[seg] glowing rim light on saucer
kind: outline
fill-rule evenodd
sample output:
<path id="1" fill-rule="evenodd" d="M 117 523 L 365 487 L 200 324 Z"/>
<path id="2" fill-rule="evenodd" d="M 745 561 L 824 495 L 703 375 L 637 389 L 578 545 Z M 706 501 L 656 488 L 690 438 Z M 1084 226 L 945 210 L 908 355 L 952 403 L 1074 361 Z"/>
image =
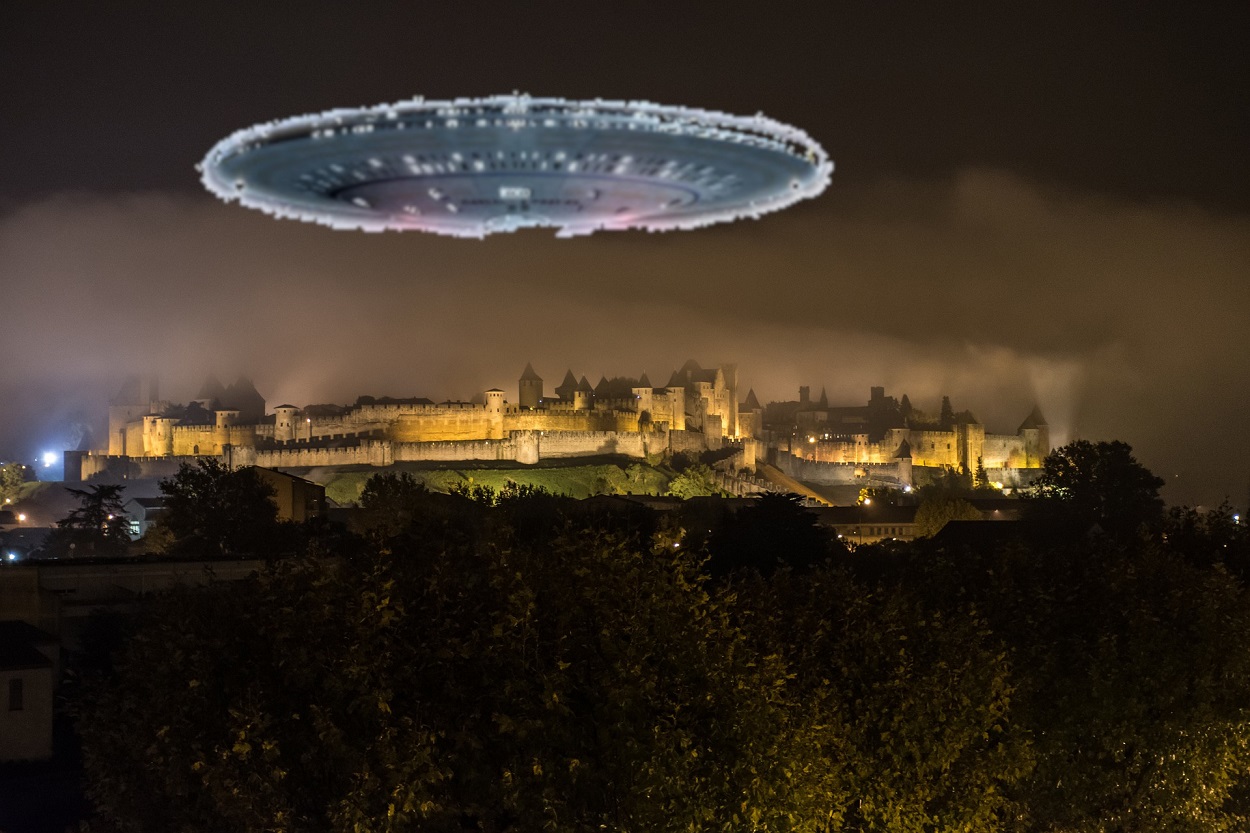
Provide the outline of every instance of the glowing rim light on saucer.
<path id="1" fill-rule="evenodd" d="M 474 239 L 527 227 L 553 227 L 562 238 L 605 230 L 642 229 L 652 231 L 691 229 L 771 213 L 818 195 L 828 186 L 834 165 L 822 147 L 803 131 L 759 114 L 747 117 L 639 101 L 581 101 L 513 95 L 438 101 L 414 100 L 367 108 L 335 110 L 257 125 L 237 132 L 215 145 L 198 167 L 204 186 L 218 197 L 280 217 L 363 231 L 416 230 Z"/>

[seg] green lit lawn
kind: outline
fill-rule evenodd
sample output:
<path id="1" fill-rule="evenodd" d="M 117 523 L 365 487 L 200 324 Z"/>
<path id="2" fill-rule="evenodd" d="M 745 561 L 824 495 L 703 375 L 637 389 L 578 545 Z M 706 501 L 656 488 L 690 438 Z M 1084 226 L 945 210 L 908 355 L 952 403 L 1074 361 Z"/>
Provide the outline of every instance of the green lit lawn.
<path id="1" fill-rule="evenodd" d="M 663 494 L 668 487 L 670 477 L 660 470 L 642 463 L 624 467 L 607 464 L 546 468 L 409 470 L 409 474 L 426 484 L 431 491 L 446 492 L 459 485 L 483 485 L 498 490 L 510 483 L 540 487 L 552 493 L 581 499 L 596 494 Z M 313 475 L 317 480 L 323 480 L 328 498 L 340 505 L 355 503 L 369 478 L 383 469 L 365 471 L 326 471 L 327 480 Z"/>

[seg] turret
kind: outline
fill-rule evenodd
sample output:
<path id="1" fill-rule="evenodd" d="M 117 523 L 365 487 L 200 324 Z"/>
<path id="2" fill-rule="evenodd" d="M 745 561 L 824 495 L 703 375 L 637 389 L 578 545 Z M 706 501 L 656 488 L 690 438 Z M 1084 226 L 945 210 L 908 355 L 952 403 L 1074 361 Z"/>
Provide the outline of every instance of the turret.
<path id="1" fill-rule="evenodd" d="M 1023 438 L 1025 447 L 1026 467 L 1033 468 L 1040 468 L 1045 458 L 1051 451 L 1050 444 L 1049 427 L 1040 411 L 1040 407 L 1035 406 L 1018 430 L 1019 435 Z"/>
<path id="2" fill-rule="evenodd" d="M 639 381 L 638 386 L 633 387 L 631 390 L 635 400 L 635 412 L 640 415 L 645 412 L 654 417 L 653 389 L 645 373 L 644 373 Z"/>
<path id="3" fill-rule="evenodd" d="M 274 440 L 281 442 L 288 442 L 296 439 L 296 426 L 299 409 L 292 405 L 285 404 L 274 407 L 275 422 L 274 429 Z"/>
<path id="4" fill-rule="evenodd" d="M 561 399 L 565 401 L 570 402 L 574 400 L 574 392 L 576 391 L 578 384 L 577 378 L 573 375 L 570 368 L 566 374 L 561 384 L 555 388 L 555 394 Z"/>
<path id="5" fill-rule="evenodd" d="M 684 386 L 680 385 L 674 386 L 670 385 L 667 389 L 672 411 L 672 420 L 669 426 L 671 430 L 684 431 L 686 427 L 686 391 Z"/>
<path id="6" fill-rule="evenodd" d="M 489 439 L 503 439 L 503 415 L 505 404 L 503 391 L 496 388 L 484 391 L 484 405 L 489 421 Z"/>
<path id="7" fill-rule="evenodd" d="M 578 382 L 574 394 L 574 407 L 580 409 L 588 410 L 592 408 L 595 400 L 595 390 L 590 384 L 585 375 L 583 375 Z"/>
<path id="8" fill-rule="evenodd" d="M 227 409 L 215 411 L 215 424 L 214 437 L 215 453 L 220 454 L 225 446 L 231 445 L 231 437 L 230 428 L 238 422 L 239 411 Z"/>
<path id="9" fill-rule="evenodd" d="M 534 370 L 531 363 L 527 363 L 524 371 L 519 380 L 518 387 L 518 403 L 521 408 L 537 409 L 543 398 L 543 380 Z"/>

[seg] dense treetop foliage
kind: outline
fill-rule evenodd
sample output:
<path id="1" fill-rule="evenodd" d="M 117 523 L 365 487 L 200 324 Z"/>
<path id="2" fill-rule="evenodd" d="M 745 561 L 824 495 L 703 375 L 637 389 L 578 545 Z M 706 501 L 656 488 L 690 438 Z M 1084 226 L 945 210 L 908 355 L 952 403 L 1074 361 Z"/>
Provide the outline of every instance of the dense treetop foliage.
<path id="1" fill-rule="evenodd" d="M 165 509 L 159 524 L 167 536 L 166 551 L 179 556 L 201 558 L 247 555 L 267 555 L 290 550 L 289 530 L 279 523 L 272 489 L 250 468 L 233 468 L 214 459 L 202 459 L 196 465 L 182 464 L 174 476 L 161 481 L 160 488 L 165 498 Z"/>
<path id="2" fill-rule="evenodd" d="M 89 486 L 85 489 L 66 488 L 78 500 L 80 504 L 59 522 L 44 546 L 45 551 L 52 557 L 115 556 L 124 554 L 130 542 L 129 531 L 129 519 L 123 507 L 124 486 L 115 484 Z"/>
<path id="3" fill-rule="evenodd" d="M 1250 538 L 1229 511 L 1135 514 L 1133 532 L 1115 523 L 1117 499 L 1100 495 L 1097 528 L 1048 521 L 986 525 L 993 533 L 964 541 L 948 536 L 843 549 L 795 501 L 775 495 L 735 514 L 715 500 L 694 501 L 663 519 L 616 501 L 573 501 L 528 488 L 434 495 L 403 474 L 371 480 L 354 534 L 320 541 L 316 554 L 280 560 L 251 581 L 160 595 L 138 610 L 109 658 L 84 675 L 76 710 L 100 830 L 765 831 L 948 833 L 1075 833 L 1245 830 L 1250 823 Z M 1127 465 L 1134 512 L 1149 502 L 1152 481 Z M 1046 512 L 1068 498 L 1042 492 Z"/>
<path id="4" fill-rule="evenodd" d="M 24 464 L 13 462 L 0 464 L 0 508 L 8 502 L 14 502 L 20 498 L 23 484 L 27 481 L 29 472 Z"/>
<path id="5" fill-rule="evenodd" d="M 1087 528 L 1096 525 L 1109 534 L 1128 540 L 1143 531 L 1157 531 L 1163 519 L 1164 502 L 1158 493 L 1165 483 L 1136 460 L 1129 445 L 1122 442 L 1094 442 L 1078 440 L 1051 453 L 1044 461 L 1043 473 L 1037 482 L 1038 496 L 1029 503 L 1035 518 L 1082 524 Z"/>

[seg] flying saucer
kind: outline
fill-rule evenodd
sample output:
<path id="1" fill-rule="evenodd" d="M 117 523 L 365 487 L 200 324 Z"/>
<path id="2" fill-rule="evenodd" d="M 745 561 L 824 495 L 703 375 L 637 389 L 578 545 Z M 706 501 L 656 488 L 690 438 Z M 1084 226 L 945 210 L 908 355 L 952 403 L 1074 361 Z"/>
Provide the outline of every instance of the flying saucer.
<path id="1" fill-rule="evenodd" d="M 199 166 L 204 185 L 217 196 L 276 216 L 365 231 L 416 230 L 472 238 L 529 227 L 554 227 L 561 238 L 604 230 L 643 229 L 651 231 L 690 229 L 765 214 L 819 194 L 827 187 L 834 166 L 821 146 L 803 131 L 761 115 L 743 116 L 635 101 L 575 101 L 514 95 L 444 101 L 414 100 L 369 108 L 331 111 L 286 119 L 241 130 L 215 145 Z"/>

